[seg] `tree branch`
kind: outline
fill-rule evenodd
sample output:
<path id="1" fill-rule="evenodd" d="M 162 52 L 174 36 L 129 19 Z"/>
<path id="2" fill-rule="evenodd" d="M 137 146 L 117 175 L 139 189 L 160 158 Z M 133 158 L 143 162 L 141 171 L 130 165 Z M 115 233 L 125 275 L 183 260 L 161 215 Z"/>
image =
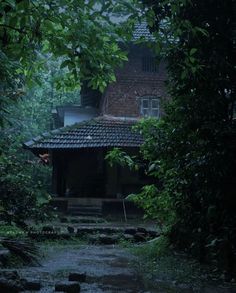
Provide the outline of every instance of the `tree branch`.
<path id="1" fill-rule="evenodd" d="M 4 24 L 0 24 L 0 27 L 6 28 L 10 28 L 9 29 L 17 31 L 17 32 L 26 34 L 26 31 L 22 29 L 16 28 L 9 25 Z"/>

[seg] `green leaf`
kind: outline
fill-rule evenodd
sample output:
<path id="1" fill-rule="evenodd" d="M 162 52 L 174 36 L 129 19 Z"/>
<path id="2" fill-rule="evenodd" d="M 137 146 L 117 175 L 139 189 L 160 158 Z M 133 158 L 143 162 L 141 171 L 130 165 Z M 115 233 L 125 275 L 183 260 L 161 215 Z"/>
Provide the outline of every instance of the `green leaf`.
<path id="1" fill-rule="evenodd" d="M 110 75 L 110 80 L 114 82 L 116 81 L 116 77 L 115 74 L 111 74 L 113 75 Z"/>
<path id="2" fill-rule="evenodd" d="M 192 48 L 190 51 L 190 56 L 194 55 L 197 51 L 197 48 Z"/>
<path id="3" fill-rule="evenodd" d="M 195 63 L 195 59 L 196 60 L 194 57 L 190 57 L 189 59 L 191 63 Z"/>
<path id="4" fill-rule="evenodd" d="M 66 67 L 69 67 L 70 66 L 71 68 L 72 64 L 74 68 L 75 66 L 75 64 L 70 60 L 66 60 L 62 62 L 60 66 L 60 69 L 62 69 Z"/>
<path id="5" fill-rule="evenodd" d="M 6 2 L 13 8 L 17 7 L 16 6 L 16 4 L 14 0 L 5 0 L 5 2 Z"/>
<path id="6" fill-rule="evenodd" d="M 55 24 L 51 21 L 49 20 L 45 20 L 44 23 L 44 28 L 47 30 L 53 31 L 54 29 Z"/>
<path id="7" fill-rule="evenodd" d="M 185 79 L 187 75 L 187 71 L 185 70 L 183 71 L 182 71 L 181 75 L 181 79 L 184 80 Z"/>

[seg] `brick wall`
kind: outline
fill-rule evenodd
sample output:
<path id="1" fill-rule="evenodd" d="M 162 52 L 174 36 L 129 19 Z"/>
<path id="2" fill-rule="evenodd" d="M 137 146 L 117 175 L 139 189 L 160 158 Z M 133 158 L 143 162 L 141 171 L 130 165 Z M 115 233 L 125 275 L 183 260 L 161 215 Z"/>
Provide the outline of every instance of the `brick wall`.
<path id="1" fill-rule="evenodd" d="M 164 62 L 160 62 L 158 72 L 144 72 L 142 69 L 142 60 L 143 56 L 151 56 L 151 52 L 145 48 L 134 46 L 130 49 L 129 57 L 129 61 L 120 69 L 116 73 L 117 81 L 109 85 L 104 94 L 101 101 L 101 110 L 102 114 L 123 117 L 140 117 L 140 98 L 144 96 L 155 96 L 164 99 L 167 97 L 165 86 L 166 72 Z"/>

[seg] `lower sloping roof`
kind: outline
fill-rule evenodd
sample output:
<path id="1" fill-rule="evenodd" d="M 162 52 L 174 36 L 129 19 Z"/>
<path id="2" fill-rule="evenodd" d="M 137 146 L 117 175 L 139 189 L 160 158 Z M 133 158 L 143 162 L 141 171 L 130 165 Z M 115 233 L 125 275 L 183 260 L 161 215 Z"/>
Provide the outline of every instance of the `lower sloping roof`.
<path id="1" fill-rule="evenodd" d="M 23 144 L 24 147 L 33 151 L 48 150 L 59 150 L 88 148 L 109 147 L 139 147 L 143 143 L 143 139 L 140 133 L 133 130 L 133 126 L 137 123 L 134 121 L 124 121 L 112 119 L 106 119 L 102 117 L 98 117 L 88 121 L 77 123 L 71 126 L 63 127 L 41 135 Z"/>

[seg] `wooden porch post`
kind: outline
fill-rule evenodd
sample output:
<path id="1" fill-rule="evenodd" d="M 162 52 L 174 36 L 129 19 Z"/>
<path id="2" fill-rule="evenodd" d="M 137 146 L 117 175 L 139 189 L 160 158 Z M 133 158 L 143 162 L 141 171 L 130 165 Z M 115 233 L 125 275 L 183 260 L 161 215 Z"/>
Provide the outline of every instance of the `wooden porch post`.
<path id="1" fill-rule="evenodd" d="M 62 152 L 58 153 L 59 152 L 55 152 L 53 153 L 52 162 L 53 167 L 52 178 L 52 187 L 53 193 L 60 197 L 64 197 L 65 196 L 66 188 L 65 168 L 66 166 L 63 154 Z"/>

